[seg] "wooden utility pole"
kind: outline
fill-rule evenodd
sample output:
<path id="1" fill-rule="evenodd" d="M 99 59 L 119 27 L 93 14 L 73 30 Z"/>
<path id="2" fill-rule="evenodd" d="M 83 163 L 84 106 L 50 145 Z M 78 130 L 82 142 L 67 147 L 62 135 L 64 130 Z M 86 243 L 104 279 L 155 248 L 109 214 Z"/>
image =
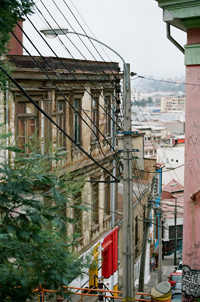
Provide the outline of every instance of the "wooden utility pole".
<path id="1" fill-rule="evenodd" d="M 150 224 L 150 217 L 151 211 L 153 204 L 153 197 L 152 195 L 155 181 L 155 177 L 153 177 L 151 185 L 151 191 L 149 195 L 148 194 L 147 211 L 147 215 L 145 219 L 145 227 L 143 235 L 142 251 L 141 256 L 140 274 L 139 277 L 139 284 L 138 291 L 140 292 L 144 292 L 144 284 L 145 268 L 146 250 L 147 240 L 148 232 Z"/>
<path id="2" fill-rule="evenodd" d="M 162 222 L 161 218 L 162 216 L 162 212 L 161 205 L 160 205 L 159 222 L 159 243 L 158 252 L 159 250 L 158 255 L 158 283 L 162 282 Z"/>
<path id="3" fill-rule="evenodd" d="M 177 243 L 177 198 L 175 198 L 175 217 L 174 215 L 175 222 L 174 220 L 175 224 L 175 232 L 174 247 L 174 265 L 176 265 L 176 257 Z"/>
<path id="4" fill-rule="evenodd" d="M 126 82 L 124 78 L 123 101 L 124 120 L 123 143 L 123 153 L 124 157 L 123 161 L 124 165 L 123 174 L 123 280 L 122 299 L 127 302 L 134 301 L 135 297 L 134 276 L 134 247 L 133 224 L 133 181 L 132 158 L 132 141 L 131 118 L 131 105 L 130 82 L 130 64 L 126 64 L 127 68 L 127 72 L 129 85 L 129 90 L 126 89 Z"/>

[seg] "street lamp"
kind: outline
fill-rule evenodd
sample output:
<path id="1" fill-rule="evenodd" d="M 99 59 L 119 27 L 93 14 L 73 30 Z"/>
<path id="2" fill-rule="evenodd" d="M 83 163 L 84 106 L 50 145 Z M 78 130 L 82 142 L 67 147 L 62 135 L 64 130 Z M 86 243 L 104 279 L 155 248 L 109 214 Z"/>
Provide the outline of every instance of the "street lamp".
<path id="1" fill-rule="evenodd" d="M 76 34 L 74 35 L 80 36 L 87 37 L 87 38 L 95 41 L 101 44 L 112 51 L 117 55 L 120 57 L 123 62 L 124 70 L 125 70 L 126 88 L 127 92 L 128 92 L 130 87 L 128 79 L 128 75 L 127 68 L 125 61 L 121 56 L 120 54 L 119 54 L 114 50 L 107 45 L 100 41 L 94 38 L 84 34 L 71 31 L 65 28 L 53 28 L 51 29 L 44 29 L 40 30 L 46 37 L 50 38 L 54 38 L 58 36 L 59 35 Z"/>
<path id="2" fill-rule="evenodd" d="M 82 36 L 95 41 L 100 44 L 104 46 L 113 52 L 120 57 L 123 62 L 124 70 L 124 79 L 123 100 L 124 120 L 123 143 L 124 168 L 123 173 L 123 286 L 122 295 L 123 301 L 130 302 L 135 300 L 134 279 L 134 251 L 133 228 L 133 187 L 132 164 L 132 142 L 131 119 L 131 105 L 130 82 L 130 64 L 126 64 L 125 60 L 114 50 L 107 45 L 100 41 L 94 38 L 87 35 L 75 32 L 68 31 L 68 29 L 57 28 L 53 29 L 46 29 L 40 30 L 45 36 L 53 38 L 60 35 L 74 34 L 78 36 Z"/>

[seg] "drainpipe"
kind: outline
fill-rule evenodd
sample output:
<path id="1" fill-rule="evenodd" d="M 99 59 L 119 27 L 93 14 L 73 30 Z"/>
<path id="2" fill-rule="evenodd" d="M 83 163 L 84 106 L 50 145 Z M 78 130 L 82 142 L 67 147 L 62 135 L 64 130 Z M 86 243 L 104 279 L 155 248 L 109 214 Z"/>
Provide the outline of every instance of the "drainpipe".
<path id="1" fill-rule="evenodd" d="M 171 37 L 170 30 L 170 24 L 166 23 L 167 37 L 183 54 L 185 54 L 185 50 L 176 40 Z"/>

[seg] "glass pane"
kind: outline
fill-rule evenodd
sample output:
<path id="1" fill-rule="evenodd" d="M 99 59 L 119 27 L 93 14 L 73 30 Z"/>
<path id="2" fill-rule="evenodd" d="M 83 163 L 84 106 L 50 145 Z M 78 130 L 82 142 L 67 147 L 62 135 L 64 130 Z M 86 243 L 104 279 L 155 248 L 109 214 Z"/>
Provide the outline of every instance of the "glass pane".
<path id="1" fill-rule="evenodd" d="M 96 105 L 96 100 L 94 98 L 92 101 L 92 107 L 95 107 Z"/>
<path id="2" fill-rule="evenodd" d="M 58 104 L 58 109 L 57 107 L 58 112 L 63 112 L 64 110 L 64 101 L 59 101 Z"/>

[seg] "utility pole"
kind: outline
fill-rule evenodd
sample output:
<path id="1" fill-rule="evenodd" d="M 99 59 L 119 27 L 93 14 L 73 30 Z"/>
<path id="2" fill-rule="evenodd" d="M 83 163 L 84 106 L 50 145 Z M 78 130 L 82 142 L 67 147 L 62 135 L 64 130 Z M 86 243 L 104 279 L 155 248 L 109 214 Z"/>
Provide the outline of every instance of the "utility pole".
<path id="1" fill-rule="evenodd" d="M 175 217 L 174 215 L 175 223 L 175 234 L 174 249 L 174 265 L 176 265 L 176 257 L 177 243 L 177 218 L 176 220 L 177 216 L 177 198 L 175 198 Z"/>
<path id="2" fill-rule="evenodd" d="M 158 283 L 162 282 L 162 223 L 161 218 L 162 214 L 160 213 L 162 212 L 161 209 L 161 204 L 160 206 L 159 221 L 159 248 L 158 246 L 159 251 L 157 252 L 159 252 L 158 261 Z"/>
<path id="3" fill-rule="evenodd" d="M 125 75 L 124 73 L 123 105 L 124 120 L 123 143 L 123 154 L 124 158 L 123 163 L 124 164 L 123 171 L 123 284 L 122 297 L 123 301 L 129 302 L 135 300 L 134 272 L 134 247 L 133 224 L 133 181 L 132 158 L 132 140 L 131 117 L 131 103 L 130 80 L 130 64 L 126 64 L 129 89 L 127 89 Z"/>
<path id="4" fill-rule="evenodd" d="M 147 239 L 150 222 L 150 216 L 153 203 L 153 197 L 152 195 L 155 181 L 155 177 L 153 177 L 152 180 L 151 187 L 151 191 L 149 195 L 148 196 L 147 211 L 147 215 L 145 219 L 145 227 L 143 237 L 142 249 L 141 260 L 140 271 L 139 280 L 139 284 L 138 291 L 140 292 L 144 292 L 144 282 L 145 268 L 146 250 Z"/>

